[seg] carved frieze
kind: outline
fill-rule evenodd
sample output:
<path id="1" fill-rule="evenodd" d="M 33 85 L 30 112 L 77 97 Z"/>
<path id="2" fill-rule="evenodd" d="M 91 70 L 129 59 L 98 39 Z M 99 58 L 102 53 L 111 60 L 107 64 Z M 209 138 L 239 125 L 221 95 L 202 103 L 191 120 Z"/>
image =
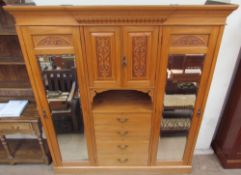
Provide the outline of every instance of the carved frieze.
<path id="1" fill-rule="evenodd" d="M 100 24 L 126 24 L 130 23 L 135 24 L 154 24 L 152 23 L 160 24 L 164 23 L 167 19 L 167 17 L 148 17 L 140 16 L 142 17 L 124 16 L 95 16 L 89 17 L 83 16 L 85 17 L 79 17 L 77 20 L 77 21 L 80 25 L 85 24 L 93 24 L 91 23 Z"/>
<path id="2" fill-rule="evenodd" d="M 45 36 L 41 35 L 42 36 L 34 36 L 33 38 L 35 47 L 37 48 L 41 48 L 44 47 L 44 48 L 48 47 L 52 48 L 50 47 L 65 47 L 72 46 L 72 42 L 71 35 L 46 35 L 48 36 L 44 35 Z"/>
<path id="3" fill-rule="evenodd" d="M 109 37 L 102 36 L 100 37 L 96 37 L 96 50 L 97 68 L 98 78 L 104 79 L 106 78 L 110 78 L 112 75 L 111 58 L 111 41 Z"/>
<path id="4" fill-rule="evenodd" d="M 184 46 L 192 47 L 203 46 L 207 46 L 208 42 L 208 35 L 173 35 L 171 38 L 171 46 L 180 47 L 186 47 Z"/>
<path id="5" fill-rule="evenodd" d="M 146 76 L 146 71 L 147 53 L 148 37 L 146 36 L 136 36 L 132 38 L 132 76 L 135 78 L 141 78 Z"/>

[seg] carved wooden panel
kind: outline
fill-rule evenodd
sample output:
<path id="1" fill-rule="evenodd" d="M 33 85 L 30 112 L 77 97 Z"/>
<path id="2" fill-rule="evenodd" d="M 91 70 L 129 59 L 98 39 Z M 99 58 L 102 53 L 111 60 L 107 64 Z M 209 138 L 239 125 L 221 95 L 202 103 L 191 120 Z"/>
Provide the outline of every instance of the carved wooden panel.
<path id="1" fill-rule="evenodd" d="M 156 49 L 155 49 L 157 45 L 158 33 L 157 28 L 153 27 L 126 27 L 124 30 L 124 53 L 126 57 L 127 61 L 127 63 L 125 67 L 125 74 L 126 72 L 125 79 L 126 77 L 125 84 L 128 86 L 139 86 L 141 85 L 149 87 L 152 83 L 155 69 L 155 65 L 153 65 L 154 61 L 156 58 Z"/>
<path id="2" fill-rule="evenodd" d="M 132 76 L 136 78 L 141 77 L 139 78 L 144 77 L 146 76 L 147 56 L 147 51 L 148 37 L 146 36 L 134 36 L 132 42 L 132 59 L 133 57 L 132 64 Z"/>
<path id="3" fill-rule="evenodd" d="M 105 87 L 106 85 L 113 86 L 119 86 L 120 80 L 120 62 L 117 60 L 120 60 L 120 36 L 118 27 L 89 27 L 85 29 L 85 37 L 87 53 L 86 55 L 87 57 L 88 71 L 91 86 L 98 87 Z"/>
<path id="4" fill-rule="evenodd" d="M 208 44 L 208 39 L 209 39 L 208 35 L 192 35 L 184 34 L 182 35 L 172 35 L 171 40 L 171 46 L 178 47 L 198 47 L 202 46 L 206 47 Z"/>
<path id="5" fill-rule="evenodd" d="M 99 36 L 101 37 L 96 37 L 96 52 L 97 70 L 98 78 L 101 79 L 107 79 L 112 77 L 112 73 L 111 58 L 111 38 L 107 36 Z"/>
<path id="6" fill-rule="evenodd" d="M 34 47 L 37 48 L 56 48 L 71 47 L 72 45 L 72 39 L 71 35 L 36 35 L 34 36 L 33 37 Z"/>

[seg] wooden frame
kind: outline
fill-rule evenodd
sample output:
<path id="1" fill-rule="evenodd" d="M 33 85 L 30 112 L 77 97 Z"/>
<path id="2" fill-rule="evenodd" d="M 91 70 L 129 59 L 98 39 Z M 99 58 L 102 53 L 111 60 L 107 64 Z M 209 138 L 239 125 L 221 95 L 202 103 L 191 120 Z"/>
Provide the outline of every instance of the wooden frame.
<path id="1" fill-rule="evenodd" d="M 206 6 L 115 6 L 99 7 L 95 6 L 77 7 L 19 7 L 9 6 L 5 7 L 16 19 L 17 30 L 28 71 L 41 118 L 44 127 L 51 153 L 53 158 L 55 172 L 74 173 L 72 172 L 90 173 L 97 172 L 110 173 L 117 170 L 121 173 L 139 172 L 152 173 L 166 172 L 175 173 L 190 173 L 192 157 L 206 101 L 214 69 L 224 27 L 226 18 L 231 12 L 238 7 L 235 5 L 210 5 Z M 91 112 L 93 99 L 97 93 L 112 89 L 127 90 L 136 90 L 148 93 L 152 98 L 153 108 L 151 120 L 151 131 L 148 166 L 130 166 L 126 167 L 106 166 L 96 166 L 96 151 L 95 136 L 93 124 L 93 117 Z M 50 110 L 46 99 L 43 85 L 41 81 L 40 71 L 35 58 L 39 54 L 73 54 L 76 56 L 77 76 L 80 89 L 81 103 L 84 116 L 85 131 L 87 139 L 89 162 L 62 162 L 61 156 L 50 114 Z M 205 54 L 204 70 L 200 83 L 200 88 L 194 110 L 194 115 L 188 138 L 183 160 L 160 162 L 156 160 L 158 141 L 160 129 L 160 125 L 165 86 L 167 61 L 169 54 Z M 90 32 L 113 37 L 107 33 L 113 31 L 116 35 L 111 44 L 115 43 L 114 52 L 117 57 L 121 57 L 127 53 L 129 57 L 132 55 L 130 43 L 125 49 L 125 42 L 130 41 L 126 34 L 130 31 L 144 33 L 148 31 L 153 31 L 153 47 L 149 46 L 145 48 L 149 51 L 153 48 L 153 59 L 148 61 L 154 69 L 148 72 L 147 81 L 131 82 L 131 86 L 125 86 L 131 70 L 121 70 L 118 64 L 120 58 L 115 58 L 116 63 L 111 64 L 116 72 L 113 81 L 95 81 L 97 73 L 95 71 L 93 77 L 91 70 L 97 71 L 92 66 L 94 61 L 91 58 L 96 56 L 96 51 L 91 48 L 91 45 L 96 48 L 96 42 L 90 36 Z M 183 37 L 180 35 L 195 35 L 202 40 L 202 45 L 195 41 L 187 42 L 175 43 L 176 38 Z M 202 115 L 196 115 L 199 110 Z M 43 40 L 47 38 L 48 42 Z"/>

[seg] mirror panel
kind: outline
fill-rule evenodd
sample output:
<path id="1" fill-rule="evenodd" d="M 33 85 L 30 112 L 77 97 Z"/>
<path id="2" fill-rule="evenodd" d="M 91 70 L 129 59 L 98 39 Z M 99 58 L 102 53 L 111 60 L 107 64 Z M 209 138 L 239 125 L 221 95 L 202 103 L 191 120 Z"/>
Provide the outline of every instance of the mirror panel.
<path id="1" fill-rule="evenodd" d="M 43 84 L 44 86 L 52 116 L 51 115 L 52 119 L 58 142 L 63 162 L 77 162 L 81 161 L 88 160 L 87 146 L 84 131 L 84 126 L 83 119 L 80 106 L 80 101 L 79 88 L 76 76 L 76 70 L 75 55 L 38 55 L 37 58 L 41 71 Z"/>
<path id="2" fill-rule="evenodd" d="M 161 125 L 159 141 L 157 159 L 159 161 L 182 161 L 185 148 L 187 141 L 188 136 L 192 121 L 193 113 L 200 83 L 204 61 L 205 55 L 203 54 L 173 54 L 168 56 L 167 74 L 165 92 L 164 97 L 163 108 L 163 112 L 161 118 Z"/>

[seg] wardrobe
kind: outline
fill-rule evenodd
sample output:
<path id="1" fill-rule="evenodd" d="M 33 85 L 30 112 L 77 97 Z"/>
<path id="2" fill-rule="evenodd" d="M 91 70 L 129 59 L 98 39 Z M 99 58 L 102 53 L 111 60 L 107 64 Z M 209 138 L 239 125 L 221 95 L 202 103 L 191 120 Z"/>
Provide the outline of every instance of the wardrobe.
<path id="1" fill-rule="evenodd" d="M 192 165 L 192 157 L 210 85 L 227 16 L 236 9 L 236 5 L 230 4 L 226 5 L 195 5 L 189 6 L 183 5 L 161 6 L 8 6 L 4 8 L 16 18 L 16 28 L 39 112 L 53 160 L 53 165 L 55 172 L 92 174 L 96 172 L 101 173 L 134 173 L 157 174 L 165 172 L 190 173 Z M 71 99 L 77 99 L 77 108 L 71 108 Z M 62 111 L 72 110 L 75 115 L 68 115 Z M 70 129 L 75 125 L 78 129 Z"/>

